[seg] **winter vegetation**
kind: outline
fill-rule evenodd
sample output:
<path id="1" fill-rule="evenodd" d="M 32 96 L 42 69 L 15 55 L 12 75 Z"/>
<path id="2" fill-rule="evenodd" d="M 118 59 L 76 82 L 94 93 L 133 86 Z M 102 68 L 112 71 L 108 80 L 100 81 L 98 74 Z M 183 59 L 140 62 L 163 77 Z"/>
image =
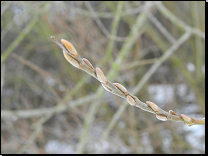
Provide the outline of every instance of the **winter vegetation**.
<path id="1" fill-rule="evenodd" d="M 182 154 L 205 153 L 205 21 L 205 2 L 141 2 L 129 1 L 109 2 L 105 1 L 91 2 L 23 2 L 3 1 L 1 5 L 1 127 L 1 150 L 3 154 L 18 153 L 53 153 L 149 153 L 156 154 L 177 153 Z"/>

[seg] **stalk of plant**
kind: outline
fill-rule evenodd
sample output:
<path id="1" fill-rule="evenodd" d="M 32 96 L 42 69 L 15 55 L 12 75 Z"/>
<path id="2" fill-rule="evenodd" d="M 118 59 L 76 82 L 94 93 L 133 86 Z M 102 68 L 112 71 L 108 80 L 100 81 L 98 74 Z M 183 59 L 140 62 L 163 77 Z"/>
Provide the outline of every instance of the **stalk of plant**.
<path id="1" fill-rule="evenodd" d="M 68 41 L 64 39 L 61 39 L 61 43 L 56 40 L 54 36 L 51 36 L 51 38 L 55 43 L 59 45 L 63 52 L 63 54 L 66 60 L 75 67 L 84 71 L 92 76 L 98 80 L 106 90 L 110 92 L 127 100 L 127 101 L 131 106 L 135 106 L 140 108 L 145 111 L 155 114 L 157 119 L 164 121 L 170 120 L 173 121 L 179 121 L 184 122 L 187 126 L 198 125 L 204 125 L 205 123 L 205 118 L 201 119 L 197 119 L 190 117 L 187 116 L 183 114 L 180 115 L 171 110 L 168 112 L 165 111 L 155 104 L 155 103 L 148 101 L 145 103 L 141 101 L 135 96 L 130 93 L 124 86 L 118 83 L 111 83 L 105 76 L 101 69 L 97 67 L 95 69 L 93 66 L 86 58 L 82 58 L 77 51 L 73 45 Z"/>

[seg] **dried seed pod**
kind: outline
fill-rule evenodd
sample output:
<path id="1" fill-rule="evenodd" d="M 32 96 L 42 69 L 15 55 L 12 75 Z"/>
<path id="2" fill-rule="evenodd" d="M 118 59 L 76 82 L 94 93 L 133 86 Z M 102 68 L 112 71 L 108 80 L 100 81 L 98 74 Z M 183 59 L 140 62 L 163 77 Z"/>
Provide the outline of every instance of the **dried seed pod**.
<path id="1" fill-rule="evenodd" d="M 162 121 L 167 121 L 167 116 L 161 114 L 157 114 L 156 117 L 158 119 Z"/>
<path id="2" fill-rule="evenodd" d="M 64 39 L 61 39 L 62 44 L 64 45 L 67 50 L 69 50 L 69 51 L 73 56 L 77 56 L 78 54 L 78 53 L 72 44 L 68 41 Z"/>
<path id="3" fill-rule="evenodd" d="M 112 83 L 125 94 L 129 93 L 128 92 L 126 88 L 122 85 L 118 83 Z"/>
<path id="4" fill-rule="evenodd" d="M 95 69 L 92 65 L 87 59 L 83 58 L 82 60 L 92 69 L 95 70 Z"/>
<path id="5" fill-rule="evenodd" d="M 64 50 L 63 49 L 63 54 L 66 60 L 75 67 L 79 69 L 80 68 L 80 64 L 73 58 Z"/>
<path id="6" fill-rule="evenodd" d="M 185 122 L 189 122 L 187 123 L 191 122 L 191 118 L 183 114 L 181 114 L 181 116 Z"/>
<path id="7" fill-rule="evenodd" d="M 145 102 L 157 113 L 160 109 L 157 105 L 152 102 L 148 101 Z"/>
<path id="8" fill-rule="evenodd" d="M 96 66 L 96 71 L 98 80 L 103 83 L 106 84 L 108 83 L 108 81 L 106 77 L 104 75 L 101 69 L 97 67 Z"/>
<path id="9" fill-rule="evenodd" d="M 137 102 L 129 95 L 127 95 L 127 100 L 130 105 L 136 106 Z"/>
<path id="10" fill-rule="evenodd" d="M 101 83 L 102 85 L 107 91 L 111 92 L 113 91 L 106 86 L 106 85 Z"/>
<path id="11" fill-rule="evenodd" d="M 174 112 L 175 111 L 170 110 L 169 109 L 169 113 L 173 115 L 179 115 Z"/>

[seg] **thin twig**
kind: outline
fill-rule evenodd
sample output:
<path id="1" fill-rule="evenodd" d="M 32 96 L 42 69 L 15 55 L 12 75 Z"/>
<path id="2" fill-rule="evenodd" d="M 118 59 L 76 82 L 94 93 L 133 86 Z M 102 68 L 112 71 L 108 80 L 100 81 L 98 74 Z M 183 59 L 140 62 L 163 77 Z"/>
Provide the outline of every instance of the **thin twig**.
<path id="1" fill-rule="evenodd" d="M 105 35 L 107 37 L 110 39 L 111 39 L 122 42 L 125 41 L 126 41 L 126 37 L 119 37 L 109 33 L 108 31 L 102 23 L 98 16 L 95 12 L 90 4 L 90 2 L 86 2 L 85 1 L 86 5 L 90 11 L 92 15 L 92 16 L 95 20 L 97 24 Z"/>
<path id="2" fill-rule="evenodd" d="M 177 25 L 179 28 L 183 28 L 185 31 L 189 31 L 203 38 L 204 40 L 205 38 L 205 33 L 199 29 L 198 28 L 194 28 L 190 26 L 181 20 L 177 17 L 171 12 L 166 8 L 162 2 L 155 2 L 156 5 L 160 12 L 173 23 Z"/>
<path id="3" fill-rule="evenodd" d="M 15 39 L 6 50 L 2 53 L 1 58 L 1 63 L 3 63 L 6 59 L 13 51 L 29 33 L 33 28 L 38 21 L 38 20 L 40 17 L 40 13 L 42 13 L 46 12 L 49 6 L 48 2 L 47 4 L 46 2 L 45 5 L 43 9 L 38 15 L 34 16 L 32 20 L 29 23 L 23 30 Z"/>
<path id="4" fill-rule="evenodd" d="M 136 14 L 142 11 L 142 7 L 144 6 L 138 6 L 138 7 L 126 10 L 125 12 L 121 13 L 121 17 L 131 15 Z M 92 16 L 92 15 L 89 11 L 79 8 L 74 7 L 70 7 L 70 11 L 73 12 L 84 15 L 85 16 Z M 104 12 L 95 12 L 95 15 L 96 13 L 98 17 L 103 18 L 113 18 L 115 16 L 114 13 Z"/>
<path id="5" fill-rule="evenodd" d="M 35 109 L 25 110 L 17 110 L 13 111 L 7 110 L 1 110 L 1 119 L 9 119 L 7 118 L 14 119 L 23 119 L 35 117 L 40 117 L 49 114 L 53 113 L 56 114 L 61 113 L 67 111 L 67 108 L 73 108 L 81 105 L 86 104 L 98 98 L 96 94 L 92 94 L 94 95 L 89 95 L 87 96 L 74 101 L 70 101 L 69 103 L 65 104 L 66 99 L 58 103 L 56 106 L 48 108 Z"/>
<path id="6" fill-rule="evenodd" d="M 36 65 L 20 56 L 14 53 L 11 54 L 12 57 L 20 62 L 25 65 L 29 67 L 37 72 L 43 77 L 45 78 L 46 77 L 50 75 L 51 76 L 48 72 L 42 69 Z"/>
<path id="7" fill-rule="evenodd" d="M 133 62 L 122 66 L 120 70 L 126 70 L 134 67 L 143 65 L 152 64 L 159 60 L 159 58 L 155 58 L 151 59 L 148 59 L 136 61 Z"/>
<path id="8" fill-rule="evenodd" d="M 163 110 L 155 104 L 147 101 L 146 103 L 141 102 L 136 96 L 134 96 L 128 91 L 121 84 L 115 83 L 112 84 L 104 75 L 101 69 L 97 68 L 99 67 L 94 68 L 90 62 L 85 59 L 80 57 L 78 52 L 75 53 L 74 48 L 70 47 L 73 45 L 69 42 L 66 42 L 66 40 L 62 40 L 62 44 L 66 47 L 68 47 L 68 52 L 73 53 L 74 56 L 69 58 L 67 55 L 67 53 L 63 50 L 65 58 L 73 65 L 78 68 L 83 70 L 90 74 L 94 77 L 101 82 L 102 86 L 108 91 L 121 97 L 126 99 L 130 105 L 132 105 L 140 108 L 151 113 L 156 114 L 156 117 L 160 120 L 165 121 L 169 120 L 176 121 L 181 121 L 190 126 L 198 124 L 205 124 L 205 120 L 203 119 L 195 119 L 191 117 L 188 117 L 184 115 L 183 114 L 179 115 L 170 110 L 171 111 L 167 112 Z M 190 32 L 186 32 L 183 36 L 174 43 L 167 51 L 150 69 L 144 76 L 138 85 L 134 88 L 133 93 L 137 92 L 150 77 L 165 60 L 177 49 L 189 38 L 191 34 Z"/>
<path id="9" fill-rule="evenodd" d="M 39 133 L 43 124 L 52 116 L 52 112 L 50 115 L 46 115 L 42 118 L 40 119 L 42 120 L 39 120 L 35 127 L 35 130 L 34 130 L 25 144 L 25 145 L 22 146 L 17 152 L 17 154 L 21 154 L 25 152 L 26 150 L 32 143 L 35 139 Z"/>
<path id="10" fill-rule="evenodd" d="M 112 25 L 112 29 L 111 33 L 113 36 L 117 36 L 116 35 L 118 28 L 120 19 L 123 6 L 123 3 L 125 2 L 121 1 L 119 2 L 117 7 L 118 7 L 115 13 L 115 17 Z M 110 38 L 106 52 L 106 54 L 104 58 L 99 64 L 101 67 L 107 60 L 111 60 L 112 58 L 112 53 L 115 40 L 112 38 Z"/>
<path id="11" fill-rule="evenodd" d="M 42 69 L 36 65 L 27 60 L 26 60 L 20 56 L 19 56 L 14 53 L 12 53 L 11 56 L 19 61 L 25 65 L 29 66 L 30 68 L 34 70 L 40 74 L 43 80 L 47 80 L 48 78 L 53 77 L 52 75 Z M 47 83 L 47 86 L 54 96 L 59 100 L 60 100 L 60 97 L 56 92 L 51 85 Z M 54 79 L 58 82 L 60 83 L 61 82 L 57 79 L 53 78 Z"/>
<path id="12" fill-rule="evenodd" d="M 148 15 L 149 18 L 155 25 L 160 31 L 169 41 L 170 42 L 173 44 L 173 42 L 174 44 L 176 40 L 175 39 L 168 31 L 160 22 L 159 20 L 150 13 Z"/>

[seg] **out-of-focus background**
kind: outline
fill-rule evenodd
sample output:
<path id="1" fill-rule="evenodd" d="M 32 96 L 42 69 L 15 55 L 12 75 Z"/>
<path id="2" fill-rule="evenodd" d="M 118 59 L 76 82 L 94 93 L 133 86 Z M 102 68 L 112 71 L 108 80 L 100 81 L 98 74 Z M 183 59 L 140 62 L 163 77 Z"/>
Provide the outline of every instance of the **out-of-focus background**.
<path id="1" fill-rule="evenodd" d="M 136 96 L 142 101 L 152 101 L 166 111 L 172 110 L 177 113 L 201 119 L 205 114 L 205 2 L 101 2 L 13 2 L 9 2 L 1 2 L 1 130 L 1 150 L 2 154 L 11 153 L 148 153 L 205 153 L 205 126 L 199 125 L 188 127 L 181 122 L 168 121 L 164 122 L 156 119 L 155 115 L 131 106 L 123 99 L 103 90 L 98 96 L 98 90 L 101 86 L 98 81 L 84 72 L 75 68 L 64 59 L 61 49 L 51 40 L 50 35 L 55 36 L 57 40 L 65 39 L 71 42 L 83 58 L 87 59 L 96 67 L 100 67 L 106 76 L 110 71 L 114 71 L 114 76 L 110 81 L 120 83 L 131 92 L 137 88 Z M 161 65 L 148 76 L 147 75 L 161 57 L 171 52 L 170 57 L 166 58 Z M 120 63 L 114 64 L 118 58 L 122 60 Z"/>

